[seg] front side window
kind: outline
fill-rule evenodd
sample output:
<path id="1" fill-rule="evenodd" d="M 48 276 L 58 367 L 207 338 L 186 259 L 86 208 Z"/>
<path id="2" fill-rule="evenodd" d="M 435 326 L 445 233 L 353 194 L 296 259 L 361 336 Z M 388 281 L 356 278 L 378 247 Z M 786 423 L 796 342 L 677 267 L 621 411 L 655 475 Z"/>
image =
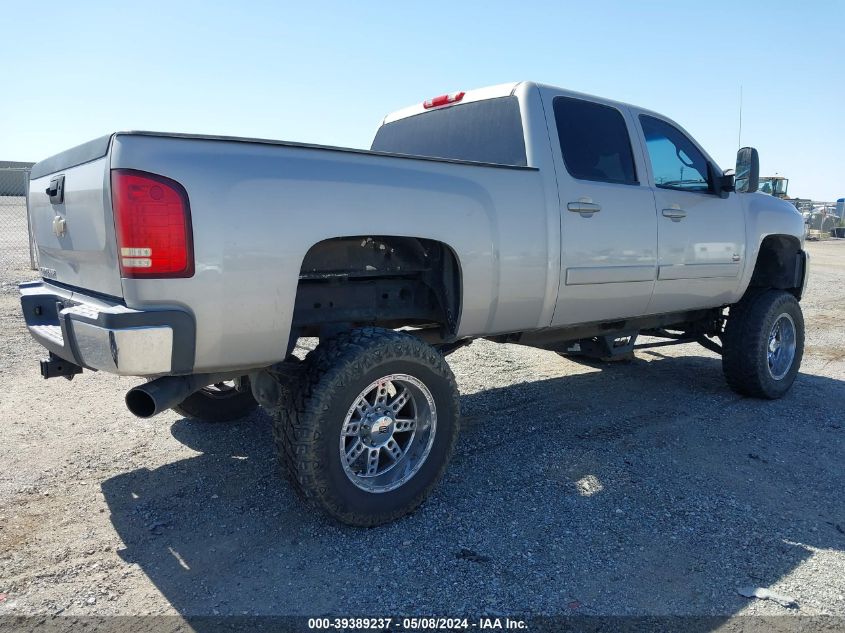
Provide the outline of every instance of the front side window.
<path id="1" fill-rule="evenodd" d="M 659 119 L 641 114 L 640 119 L 653 172 L 655 185 L 661 188 L 701 192 L 706 192 L 710 190 L 707 161 L 703 155 L 688 138 L 675 127 Z"/>
<path id="2" fill-rule="evenodd" d="M 563 158 L 568 172 L 577 179 L 627 184 L 638 184 L 631 145 L 626 124 L 621 113 L 613 107 L 580 99 L 557 97 L 554 101 L 554 112 Z"/>

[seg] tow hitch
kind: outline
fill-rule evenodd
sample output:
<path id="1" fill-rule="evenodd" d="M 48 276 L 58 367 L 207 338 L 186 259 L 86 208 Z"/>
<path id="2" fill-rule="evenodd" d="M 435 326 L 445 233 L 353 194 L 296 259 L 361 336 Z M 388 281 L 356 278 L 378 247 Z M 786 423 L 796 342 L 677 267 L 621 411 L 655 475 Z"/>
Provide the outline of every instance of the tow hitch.
<path id="1" fill-rule="evenodd" d="M 63 359 L 50 352 L 49 357 L 40 361 L 41 376 L 45 379 L 62 376 L 71 381 L 75 375 L 82 373 L 83 369 L 79 366 Z"/>

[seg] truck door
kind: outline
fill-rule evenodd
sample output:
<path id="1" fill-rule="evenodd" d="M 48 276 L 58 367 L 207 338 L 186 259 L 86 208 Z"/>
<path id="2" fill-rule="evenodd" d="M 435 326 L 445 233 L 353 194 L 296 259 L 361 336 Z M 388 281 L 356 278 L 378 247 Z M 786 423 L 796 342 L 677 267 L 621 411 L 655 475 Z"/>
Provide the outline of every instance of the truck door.
<path id="1" fill-rule="evenodd" d="M 653 193 L 645 182 L 642 152 L 632 150 L 640 145 L 629 113 L 614 104 L 551 93 L 544 97 L 545 110 L 554 114 L 549 123 L 559 193 L 561 238 L 561 278 L 552 326 L 558 326 L 612 320 L 644 314 L 652 295 L 656 274 L 657 255 L 656 216 Z"/>
<path id="2" fill-rule="evenodd" d="M 743 211 L 737 194 L 732 192 L 724 197 L 713 179 L 718 175 L 716 166 L 685 133 L 669 121 L 650 114 L 642 113 L 637 117 L 649 161 L 648 178 L 654 192 L 658 223 L 658 272 L 653 299 L 648 311 L 653 314 L 716 306 L 731 303 L 735 298 L 745 257 L 745 227 Z"/>

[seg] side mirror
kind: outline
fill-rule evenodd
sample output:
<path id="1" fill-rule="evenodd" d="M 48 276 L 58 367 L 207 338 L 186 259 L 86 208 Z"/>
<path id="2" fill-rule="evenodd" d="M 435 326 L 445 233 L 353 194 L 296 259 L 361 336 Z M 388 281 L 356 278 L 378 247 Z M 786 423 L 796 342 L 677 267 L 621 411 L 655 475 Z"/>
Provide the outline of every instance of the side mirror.
<path id="1" fill-rule="evenodd" d="M 716 187 L 716 191 L 721 198 L 727 198 L 730 192 L 735 191 L 735 185 L 734 178 L 735 174 L 733 168 L 727 169 L 719 175 L 715 165 L 710 165 L 711 173 L 717 175 L 715 179 Z"/>
<path id="2" fill-rule="evenodd" d="M 738 150 L 737 157 L 735 175 L 735 191 L 739 193 L 752 193 L 757 191 L 759 186 L 759 158 L 757 150 L 751 147 L 745 147 Z"/>

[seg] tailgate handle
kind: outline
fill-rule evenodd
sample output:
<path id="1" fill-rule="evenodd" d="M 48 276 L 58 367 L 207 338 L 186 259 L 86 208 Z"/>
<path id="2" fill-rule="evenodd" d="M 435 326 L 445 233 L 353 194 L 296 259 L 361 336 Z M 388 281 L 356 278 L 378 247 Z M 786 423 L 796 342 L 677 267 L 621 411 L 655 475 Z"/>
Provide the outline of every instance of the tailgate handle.
<path id="1" fill-rule="evenodd" d="M 61 175 L 51 179 L 49 185 L 45 191 L 49 197 L 51 204 L 61 204 L 64 200 L 64 184 L 65 176 Z"/>

